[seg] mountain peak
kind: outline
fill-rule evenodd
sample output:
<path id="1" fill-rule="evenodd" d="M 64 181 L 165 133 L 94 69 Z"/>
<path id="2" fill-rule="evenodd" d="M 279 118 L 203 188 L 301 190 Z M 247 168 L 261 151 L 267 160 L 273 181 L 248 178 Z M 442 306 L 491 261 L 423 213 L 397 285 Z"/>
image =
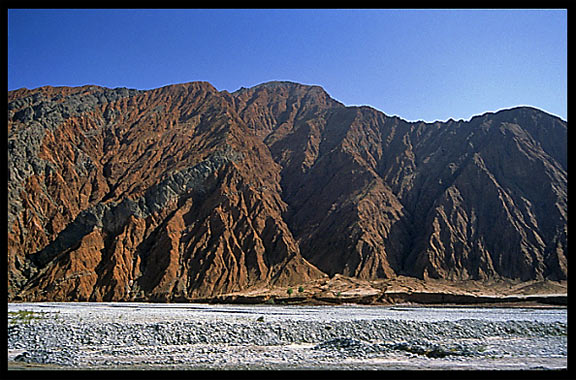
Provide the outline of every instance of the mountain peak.
<path id="1" fill-rule="evenodd" d="M 282 96 L 282 94 L 297 94 L 301 96 L 307 95 L 315 97 L 309 100 L 312 101 L 321 99 L 324 101 L 331 100 L 329 101 L 341 104 L 329 96 L 324 88 L 318 85 L 311 85 L 303 84 L 291 81 L 270 81 L 255 85 L 249 88 L 245 88 L 243 87 L 232 93 L 232 95 L 242 95 L 248 92 L 253 93 L 262 91 Z"/>
<path id="2" fill-rule="evenodd" d="M 292 81 L 280 80 L 275 80 L 271 81 L 263 82 L 248 88 L 242 87 L 235 92 L 249 89 L 251 90 L 262 89 L 296 88 L 310 88 L 317 87 L 321 88 L 321 86 L 313 85 L 308 85 Z"/>

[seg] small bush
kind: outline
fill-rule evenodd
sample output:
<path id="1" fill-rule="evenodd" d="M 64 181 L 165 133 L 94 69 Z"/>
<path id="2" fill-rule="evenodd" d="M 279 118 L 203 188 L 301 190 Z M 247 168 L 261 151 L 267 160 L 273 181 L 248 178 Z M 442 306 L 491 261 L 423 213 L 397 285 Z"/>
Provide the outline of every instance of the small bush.
<path id="1" fill-rule="evenodd" d="M 267 304 L 275 304 L 275 301 L 273 297 L 270 298 L 264 302 Z"/>
<path id="2" fill-rule="evenodd" d="M 8 312 L 9 320 L 9 324 L 24 323 L 26 324 L 31 322 L 32 320 L 36 320 L 45 318 L 45 313 L 41 312 L 37 312 L 26 310 L 20 310 L 16 312 Z"/>

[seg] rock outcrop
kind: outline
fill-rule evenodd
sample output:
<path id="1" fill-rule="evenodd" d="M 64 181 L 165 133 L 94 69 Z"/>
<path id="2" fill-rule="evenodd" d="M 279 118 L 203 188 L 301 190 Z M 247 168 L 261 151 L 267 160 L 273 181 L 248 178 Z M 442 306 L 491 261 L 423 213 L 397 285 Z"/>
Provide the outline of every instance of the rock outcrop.
<path id="1" fill-rule="evenodd" d="M 408 122 L 367 107 L 347 107 L 331 98 L 321 87 L 276 81 L 231 93 L 217 90 L 207 82 L 192 82 L 146 91 L 85 86 L 80 88 L 48 87 L 10 91 L 8 97 L 8 262 L 9 300 L 127 300 L 184 301 L 265 286 L 288 285 L 340 274 L 365 280 L 406 276 L 454 280 L 504 278 L 519 280 L 567 280 L 567 122 L 528 106 L 479 115 L 468 121 Z"/>

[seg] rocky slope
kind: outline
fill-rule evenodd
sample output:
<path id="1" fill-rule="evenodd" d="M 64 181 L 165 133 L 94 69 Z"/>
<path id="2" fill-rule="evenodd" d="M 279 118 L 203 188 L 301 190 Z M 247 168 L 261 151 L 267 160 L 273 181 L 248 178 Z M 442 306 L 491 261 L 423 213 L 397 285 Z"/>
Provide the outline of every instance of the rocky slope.
<path id="1" fill-rule="evenodd" d="M 269 286 L 302 283 L 340 274 L 365 280 L 407 276 L 423 279 L 470 280 L 507 279 L 522 280 L 567 280 L 567 123 L 532 107 L 521 107 L 477 116 L 468 121 L 408 122 L 367 107 L 347 107 L 331 98 L 321 87 L 275 81 L 229 94 L 201 81 L 146 91 L 97 87 L 24 89 L 8 92 L 8 260 L 9 300 L 129 300 L 182 301 Z"/>

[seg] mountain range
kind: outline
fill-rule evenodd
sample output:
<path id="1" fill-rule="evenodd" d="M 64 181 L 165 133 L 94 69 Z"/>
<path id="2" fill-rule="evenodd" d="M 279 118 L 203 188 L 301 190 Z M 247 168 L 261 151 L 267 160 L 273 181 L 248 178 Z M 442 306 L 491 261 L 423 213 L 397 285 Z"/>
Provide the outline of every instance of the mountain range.
<path id="1" fill-rule="evenodd" d="M 344 106 L 320 87 L 288 82 L 270 82 L 228 93 L 202 81 L 143 90 L 94 86 L 23 89 L 8 92 L 8 217 L 8 300 L 45 301 L 140 301 L 171 302 L 199 299 L 266 286 L 287 286 L 339 275 L 363 280 L 392 279 L 398 276 L 451 281 L 506 279 L 518 281 L 567 280 L 567 122 L 538 109 L 524 106 L 487 113 L 464 120 L 437 122 L 410 122 L 366 106 Z"/>

